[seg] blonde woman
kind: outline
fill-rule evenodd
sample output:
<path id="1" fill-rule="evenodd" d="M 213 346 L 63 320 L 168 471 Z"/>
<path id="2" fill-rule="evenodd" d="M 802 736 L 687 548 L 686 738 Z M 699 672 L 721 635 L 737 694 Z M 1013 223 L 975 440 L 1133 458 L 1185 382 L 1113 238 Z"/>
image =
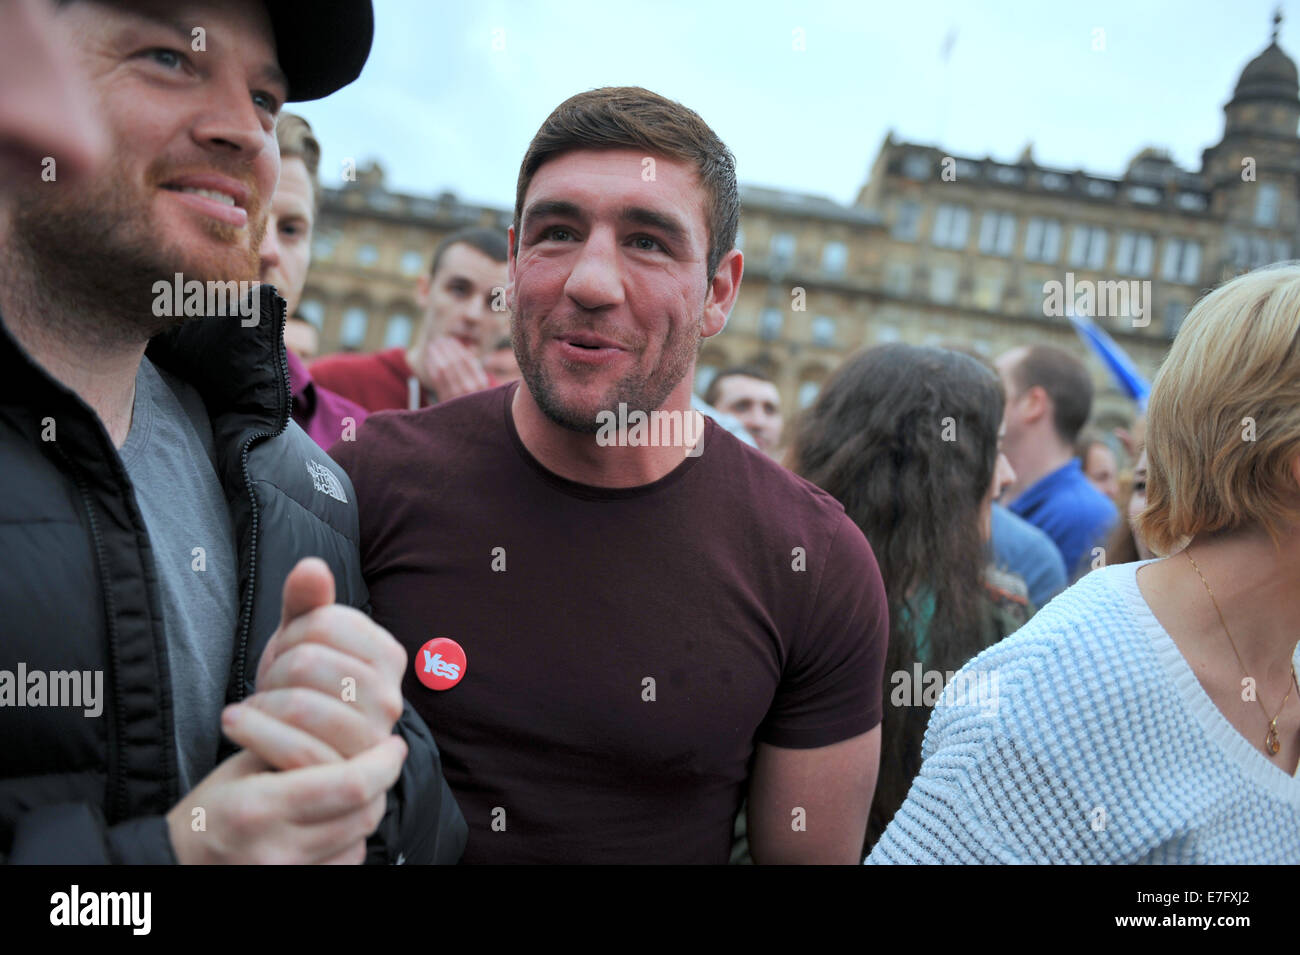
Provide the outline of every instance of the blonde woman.
<path id="1" fill-rule="evenodd" d="M 1207 295 L 1189 314 L 1157 378 L 1149 404 L 1147 505 L 1136 521 L 1139 535 L 1165 558 L 1095 569 L 1044 609 L 1020 631 L 972 660 L 945 693 L 927 728 L 921 773 L 867 862 L 1300 863 L 1300 694 L 1295 675 L 1300 614 L 1300 266 L 1287 263 L 1240 276 Z"/>

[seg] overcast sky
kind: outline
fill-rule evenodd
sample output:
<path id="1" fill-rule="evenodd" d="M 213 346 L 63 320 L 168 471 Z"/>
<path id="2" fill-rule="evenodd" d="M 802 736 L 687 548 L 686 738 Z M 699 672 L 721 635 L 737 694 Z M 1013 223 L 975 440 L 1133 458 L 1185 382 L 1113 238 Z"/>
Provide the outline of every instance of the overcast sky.
<path id="1" fill-rule="evenodd" d="M 531 135 L 554 107 L 574 92 L 605 85 L 641 85 L 682 102 L 701 114 L 736 154 L 740 182 L 822 194 L 847 204 L 855 197 L 888 129 L 901 139 L 940 145 L 953 154 L 1013 161 L 1031 140 L 1039 164 L 1119 176 L 1134 153 L 1146 145 L 1167 148 L 1182 166 L 1198 169 L 1201 150 L 1221 137 L 1225 104 L 1243 66 L 1270 42 L 1272 0 L 1099 0 L 1070 4 L 1033 0 L 938 0 L 924 3 L 661 0 L 654 2 L 376 0 L 376 39 L 360 80 L 324 101 L 292 105 L 312 123 L 323 143 L 322 180 L 337 185 L 344 159 L 381 161 L 393 190 L 424 195 L 449 190 L 470 201 L 510 208 L 519 164 Z M 1300 0 L 1285 3 L 1280 43 L 1292 56 L 1300 52 Z M 796 29 L 802 30 L 805 50 L 794 50 Z"/>

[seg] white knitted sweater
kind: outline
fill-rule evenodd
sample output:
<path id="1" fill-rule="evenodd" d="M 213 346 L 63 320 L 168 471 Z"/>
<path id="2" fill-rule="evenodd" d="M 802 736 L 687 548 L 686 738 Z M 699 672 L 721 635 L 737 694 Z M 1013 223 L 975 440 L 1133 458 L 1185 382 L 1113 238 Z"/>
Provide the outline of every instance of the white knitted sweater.
<path id="1" fill-rule="evenodd" d="M 923 743 L 923 765 L 905 800 L 866 863 L 1300 863 L 1300 783 L 1241 736 L 1216 707 L 1138 590 L 1135 574 L 1141 562 L 1096 569 L 1050 603 L 1019 631 L 977 656 L 951 681 L 933 712 Z"/>

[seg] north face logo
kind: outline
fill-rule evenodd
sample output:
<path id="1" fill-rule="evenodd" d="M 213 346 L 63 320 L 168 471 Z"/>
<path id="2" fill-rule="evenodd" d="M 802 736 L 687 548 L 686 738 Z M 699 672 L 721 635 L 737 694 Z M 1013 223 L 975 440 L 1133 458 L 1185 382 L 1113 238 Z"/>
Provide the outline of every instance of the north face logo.
<path id="1" fill-rule="evenodd" d="M 324 493 L 337 500 L 346 504 L 347 500 L 343 487 L 339 479 L 330 469 L 315 461 L 307 461 L 307 468 L 313 479 L 314 490 Z"/>

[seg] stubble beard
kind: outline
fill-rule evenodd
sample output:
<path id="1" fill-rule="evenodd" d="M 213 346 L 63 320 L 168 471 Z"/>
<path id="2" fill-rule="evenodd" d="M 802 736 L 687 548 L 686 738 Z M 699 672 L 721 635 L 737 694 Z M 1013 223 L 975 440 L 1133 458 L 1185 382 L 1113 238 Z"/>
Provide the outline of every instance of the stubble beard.
<path id="1" fill-rule="evenodd" d="M 523 381 L 540 410 L 554 423 L 572 432 L 595 435 L 601 430 L 600 412 L 617 414 L 620 403 L 626 405 L 628 412 L 639 410 L 647 414 L 662 407 L 667 398 L 692 368 L 701 340 L 702 316 L 686 328 L 674 327 L 669 334 L 656 367 L 639 373 L 635 371 L 621 378 L 590 406 L 584 407 L 562 398 L 561 383 L 535 352 L 529 336 L 529 323 L 523 321 L 517 304 L 510 314 L 511 336 Z"/>
<path id="2" fill-rule="evenodd" d="M 203 222 L 204 231 L 222 247 L 220 252 L 196 251 L 161 239 L 149 215 L 162 168 L 150 169 L 145 189 L 130 185 L 125 171 L 114 168 L 74 187 L 32 188 L 14 200 L 7 231 L 7 264 L 0 265 L 0 274 L 25 289 L 43 315 L 44 333 L 69 342 L 80 339 L 107 348 L 138 344 L 192 319 L 182 316 L 154 315 L 154 284 L 162 279 L 171 285 L 179 272 L 185 281 L 256 281 L 259 277 L 259 247 L 268 222 L 261 206 L 250 208 L 247 231 L 210 219 Z"/>

